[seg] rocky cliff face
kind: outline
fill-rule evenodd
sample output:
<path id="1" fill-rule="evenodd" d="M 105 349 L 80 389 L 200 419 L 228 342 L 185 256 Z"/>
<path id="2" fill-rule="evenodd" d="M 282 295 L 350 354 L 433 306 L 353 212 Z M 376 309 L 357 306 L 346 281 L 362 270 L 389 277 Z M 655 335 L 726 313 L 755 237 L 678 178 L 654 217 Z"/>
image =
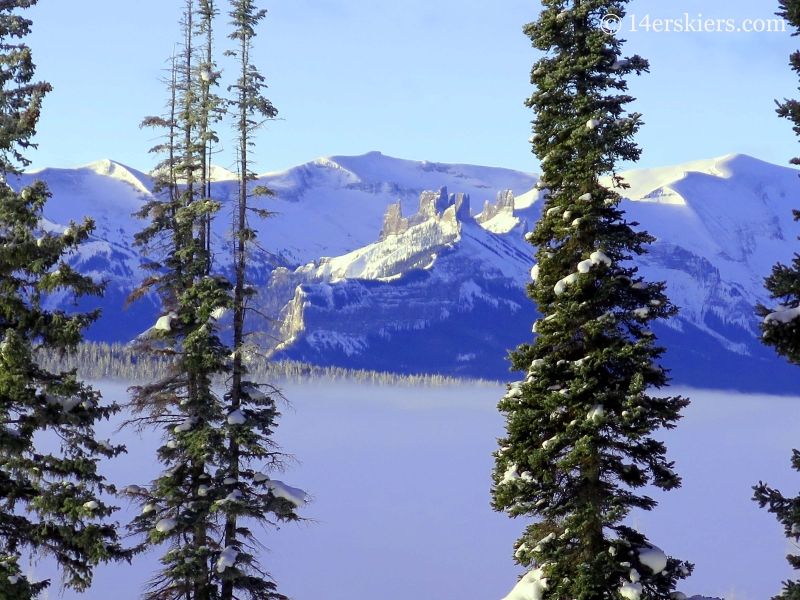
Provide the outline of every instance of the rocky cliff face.
<path id="1" fill-rule="evenodd" d="M 503 363 L 497 360 L 530 326 L 534 311 L 524 295 L 524 274 L 531 260 L 531 250 L 482 228 L 469 212 L 469 194 L 449 194 L 446 187 L 437 192 L 423 191 L 417 213 L 403 219 L 400 203 L 389 206 L 378 241 L 344 256 L 316 261 L 295 270 L 280 269 L 262 292 L 264 296 L 290 298 L 281 310 L 279 335 L 284 341 L 275 347 L 275 356 L 328 364 L 345 364 L 356 367 L 418 372 L 432 369 L 438 372 L 475 373 L 495 377 L 506 375 Z M 513 193 L 502 194 L 508 214 L 513 218 Z M 494 331 L 475 332 L 478 321 L 495 324 Z M 512 226 L 521 231 L 525 223 L 518 222 Z M 412 338 L 424 337 L 423 343 L 412 343 Z M 521 330 L 517 321 L 529 320 Z"/>

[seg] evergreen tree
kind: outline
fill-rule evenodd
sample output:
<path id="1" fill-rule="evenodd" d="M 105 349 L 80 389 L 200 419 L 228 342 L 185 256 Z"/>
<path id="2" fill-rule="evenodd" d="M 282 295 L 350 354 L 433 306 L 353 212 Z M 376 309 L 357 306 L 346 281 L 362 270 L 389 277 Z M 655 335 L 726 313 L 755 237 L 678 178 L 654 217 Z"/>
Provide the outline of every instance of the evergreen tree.
<path id="1" fill-rule="evenodd" d="M 203 39 L 201 63 L 199 65 L 199 92 L 200 96 L 199 113 L 199 138 L 202 145 L 201 151 L 202 155 L 200 181 L 205 199 L 212 199 L 212 160 L 214 144 L 218 143 L 219 139 L 212 126 L 221 119 L 224 113 L 223 100 L 213 91 L 218 85 L 220 75 L 214 57 L 213 20 L 219 14 L 214 0 L 199 0 L 200 5 L 198 11 L 199 20 L 198 33 Z M 204 243 L 208 258 L 208 271 L 211 267 L 211 217 L 205 217 L 201 224 L 201 242 Z"/>
<path id="2" fill-rule="evenodd" d="M 83 591 L 91 584 L 94 565 L 112 560 L 130 559 L 131 551 L 121 549 L 115 525 L 104 521 L 117 510 L 101 497 L 116 490 L 97 472 L 99 457 L 113 457 L 123 452 L 125 447 L 95 440 L 94 425 L 119 411 L 117 404 L 103 405 L 100 394 L 79 380 L 75 371 L 47 371 L 36 358 L 44 354 L 65 356 L 77 350 L 84 330 L 99 317 L 99 311 L 77 315 L 44 308 L 47 297 L 55 292 L 74 296 L 101 295 L 104 287 L 72 270 L 66 260 L 88 239 L 95 225 L 87 218 L 80 224 L 72 223 L 62 232 L 47 230 L 42 223 L 42 213 L 50 194 L 45 184 L 38 181 L 16 193 L 6 181 L 30 163 L 22 153 L 32 146 L 42 100 L 52 87 L 46 83 L 33 81 L 34 71 L 30 50 L 21 40 L 29 33 L 32 22 L 14 11 L 35 4 L 35 0 L 0 1 L 0 227 L 0 460 L 0 600 L 26 600 L 38 596 L 51 582 L 30 583 L 22 573 L 21 559 L 37 555 L 53 557 L 63 574 L 63 586 Z M 43 434 L 59 438 L 60 448 L 48 451 L 35 447 Z"/>
<path id="3" fill-rule="evenodd" d="M 800 255 L 795 254 L 790 267 L 780 263 L 773 266 L 771 275 L 765 278 L 765 286 L 771 298 L 781 302 L 772 310 L 761 304 L 757 305 L 757 313 L 764 319 L 761 325 L 762 343 L 773 347 L 780 356 L 786 357 L 789 362 L 800 365 L 800 333 L 797 328 L 797 317 L 800 313 Z M 769 511 L 775 514 L 783 526 L 787 537 L 796 542 L 800 536 L 800 496 L 788 498 L 763 482 L 754 487 L 754 499 L 762 508 L 767 506 Z M 776 14 L 790 23 L 796 30 L 792 35 L 800 34 L 800 0 L 780 0 L 780 11 Z M 800 101 L 785 99 L 783 103 L 778 103 L 777 113 L 793 123 L 795 133 L 800 134 Z M 785 581 L 783 590 L 776 598 L 788 600 L 800 600 L 800 581 Z M 790 64 L 793 71 L 800 74 L 800 50 L 790 55 Z M 800 472 L 800 453 L 795 448 L 791 460 L 792 467 Z M 800 569 L 800 557 L 791 554 L 786 557 L 793 569 Z M 800 220 L 800 211 L 793 210 L 795 220 Z M 800 158 L 792 158 L 791 164 L 800 165 Z"/>
<path id="4" fill-rule="evenodd" d="M 213 378 L 226 372 L 227 350 L 220 340 L 216 317 L 230 305 L 230 284 L 224 276 L 211 274 L 207 227 L 221 204 L 205 197 L 203 177 L 206 145 L 203 97 L 203 78 L 196 62 L 196 6 L 192 0 L 186 0 L 183 19 L 184 44 L 174 64 L 168 116 L 145 119 L 145 124 L 165 128 L 165 141 L 154 149 L 166 155 L 157 172 L 155 194 L 138 215 L 151 223 L 136 236 L 136 243 L 155 259 L 146 266 L 152 273 L 130 299 L 155 291 L 160 296 L 165 315 L 139 339 L 142 349 L 174 356 L 173 366 L 166 376 L 152 384 L 133 388 L 132 409 L 142 415 L 131 421 L 140 427 L 157 426 L 164 429 L 164 443 L 158 450 L 158 457 L 167 469 L 149 486 L 130 485 L 125 491 L 142 505 L 142 514 L 131 523 L 131 529 L 145 538 L 144 546 L 168 545 L 168 551 L 161 557 L 163 568 L 153 577 L 144 598 L 152 599 L 210 600 L 217 597 L 212 579 L 213 567 L 220 554 L 212 509 L 223 492 L 214 485 L 216 456 L 221 452 L 222 400 L 214 394 Z"/>
<path id="5" fill-rule="evenodd" d="M 667 491 L 681 485 L 665 455 L 666 447 L 651 436 L 658 427 L 673 428 L 688 401 L 680 397 L 657 397 L 648 390 L 665 386 L 669 378 L 654 362 L 663 354 L 647 324 L 677 314 L 665 293 L 665 284 L 644 281 L 628 261 L 654 239 L 624 219 L 617 190 L 628 187 L 615 170 L 620 161 L 636 161 L 641 153 L 632 138 L 641 125 L 640 114 L 625 114 L 625 105 L 633 100 L 626 92 L 625 76 L 648 71 L 648 62 L 639 56 L 622 58 L 622 42 L 600 27 L 605 15 L 625 16 L 625 0 L 545 0 L 539 20 L 524 27 L 535 48 L 545 53 L 532 70 L 531 81 L 537 88 L 526 104 L 535 110 L 533 152 L 541 159 L 543 174 L 539 188 L 547 192 L 543 215 L 527 239 L 538 249 L 528 292 L 543 317 L 534 324 L 535 339 L 511 352 L 512 369 L 526 374 L 525 380 L 511 385 L 498 407 L 507 418 L 507 434 L 495 455 L 493 506 L 496 510 L 535 519 L 515 545 L 515 561 L 532 569 L 517 585 L 534 587 L 541 578 L 548 580 L 544 598 L 595 600 L 602 598 L 669 598 L 677 581 L 690 573 L 692 566 L 670 557 L 651 545 L 645 536 L 622 523 L 632 509 L 652 510 L 655 500 L 634 490 L 650 484 Z M 610 175 L 609 187 L 599 180 Z"/>
<path id="6" fill-rule="evenodd" d="M 282 455 L 270 440 L 276 416 L 277 389 L 246 381 L 244 327 L 248 291 L 245 278 L 247 248 L 256 234 L 247 224 L 248 200 L 264 190 L 248 185 L 255 179 L 249 158 L 244 153 L 234 228 L 234 285 L 222 273 L 222 267 L 211 252 L 210 225 L 221 204 L 210 198 L 210 148 L 217 138 L 210 125 L 220 116 L 220 102 L 210 89 L 219 80 L 213 59 L 213 20 L 217 12 L 212 0 L 186 1 L 183 20 L 184 44 L 174 64 L 167 116 L 147 118 L 144 124 L 165 130 L 164 142 L 153 149 L 164 156 L 157 170 L 154 196 L 139 214 L 151 222 L 137 237 L 137 243 L 155 259 L 146 266 L 152 272 L 131 300 L 153 291 L 159 295 L 165 312 L 156 325 L 139 338 L 141 348 L 173 358 L 169 374 L 150 385 L 135 387 L 131 407 L 141 415 L 130 421 L 140 427 L 163 427 L 165 443 L 157 453 L 167 470 L 149 486 L 130 485 L 125 491 L 142 506 L 142 514 L 131 523 L 131 529 L 145 538 L 144 546 L 166 545 L 170 548 L 162 558 L 163 568 L 154 576 L 144 597 L 149 600 L 205 600 L 240 597 L 242 592 L 252 599 L 281 598 L 267 573 L 261 569 L 254 555 L 259 543 L 244 521 L 296 520 L 294 507 L 303 503 L 303 493 L 251 468 L 281 467 Z M 246 51 L 242 78 L 232 88 L 239 90 L 230 104 L 245 115 L 240 147 L 250 149 L 257 116 L 274 117 L 272 106 L 260 94 L 264 81 L 248 61 L 253 27 L 264 15 L 245 2 L 231 14 L 243 20 L 233 36 Z M 220 318 L 233 307 L 235 349 L 222 344 Z M 226 377 L 230 377 L 231 389 L 222 399 L 216 395 L 214 385 Z"/>
<path id="7" fill-rule="evenodd" d="M 265 218 L 269 213 L 255 207 L 252 201 L 253 196 L 274 195 L 264 186 L 253 185 L 257 178 L 252 168 L 251 149 L 254 145 L 255 133 L 265 120 L 274 118 L 278 112 L 262 93 L 266 87 L 263 77 L 250 59 L 256 25 L 266 16 L 266 11 L 258 9 L 253 0 L 231 0 L 232 38 L 239 47 L 226 53 L 237 60 L 239 67 L 238 80 L 228 88 L 234 93 L 229 105 L 237 129 L 238 179 L 238 192 L 233 213 L 232 251 L 234 278 L 233 321 L 233 356 L 231 385 L 228 400 L 227 454 L 222 458 L 228 476 L 239 481 L 237 488 L 242 494 L 239 502 L 223 506 L 225 547 L 239 551 L 236 562 L 223 570 L 222 600 L 231 600 L 242 592 L 255 599 L 286 598 L 276 592 L 276 585 L 259 566 L 252 551 L 256 548 L 254 533 L 241 521 L 253 521 L 262 525 L 271 524 L 271 518 L 283 521 L 298 519 L 294 509 L 304 504 L 304 494 L 249 468 L 253 462 L 266 462 L 270 469 L 280 468 L 282 457 L 271 437 L 277 416 L 276 401 L 282 397 L 274 386 L 256 384 L 247 378 L 246 357 L 255 351 L 246 342 L 246 318 L 254 290 L 247 285 L 246 272 L 249 249 L 255 242 L 257 232 L 251 228 L 248 217 L 251 211 Z"/>

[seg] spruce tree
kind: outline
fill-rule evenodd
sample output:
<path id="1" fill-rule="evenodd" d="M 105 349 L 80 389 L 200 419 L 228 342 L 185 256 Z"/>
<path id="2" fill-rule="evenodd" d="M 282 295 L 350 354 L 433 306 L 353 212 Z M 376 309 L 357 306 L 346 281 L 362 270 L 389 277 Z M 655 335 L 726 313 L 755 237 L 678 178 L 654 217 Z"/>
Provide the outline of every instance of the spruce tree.
<path id="1" fill-rule="evenodd" d="M 143 598 L 152 599 L 212 600 L 222 597 L 281 598 L 267 573 L 261 569 L 254 555 L 259 543 L 244 521 L 250 520 L 263 524 L 297 518 L 293 508 L 303 502 L 302 493 L 252 468 L 279 467 L 283 456 L 270 439 L 275 420 L 277 389 L 247 381 L 243 359 L 244 343 L 229 347 L 221 341 L 221 320 L 228 309 L 234 309 L 234 343 L 244 340 L 244 317 L 249 290 L 245 284 L 247 247 L 256 235 L 247 225 L 248 199 L 262 191 L 250 185 L 254 177 L 249 159 L 245 158 L 234 215 L 234 284 L 222 273 L 228 266 L 212 254 L 210 226 L 221 205 L 210 198 L 210 148 L 217 138 L 210 125 L 220 115 L 220 104 L 210 87 L 218 81 L 213 59 L 213 19 L 217 12 L 213 2 L 187 0 L 183 16 L 184 44 L 173 66 L 168 114 L 146 119 L 144 124 L 164 130 L 164 142 L 153 149 L 164 157 L 156 171 L 154 195 L 138 215 L 151 222 L 137 237 L 137 242 L 154 260 L 146 266 L 152 272 L 131 300 L 155 291 L 161 299 L 164 315 L 137 340 L 142 350 L 173 356 L 171 372 L 153 384 L 135 387 L 130 407 L 139 414 L 129 422 L 141 428 L 162 427 L 165 439 L 157 454 L 166 469 L 151 485 L 130 485 L 125 492 L 142 506 L 142 512 L 131 524 L 131 529 L 144 537 L 143 547 L 165 545 L 169 547 Z M 230 104 L 246 114 L 247 126 L 241 145 L 251 148 L 254 115 L 273 116 L 258 110 L 266 101 L 259 96 L 263 84 L 247 59 L 243 86 Z M 252 26 L 264 16 L 246 5 L 241 14 L 246 26 Z M 220 398 L 215 391 L 228 378 L 230 391 Z M 245 34 L 244 47 L 249 51 L 253 31 Z"/>
<path id="2" fill-rule="evenodd" d="M 636 490 L 648 484 L 667 491 L 681 485 L 665 456 L 666 447 L 651 436 L 657 428 L 673 428 L 688 400 L 678 397 L 659 397 L 651 392 L 668 384 L 666 372 L 655 363 L 665 350 L 657 346 L 649 323 L 676 315 L 662 282 L 646 282 L 628 261 L 646 252 L 645 245 L 654 239 L 624 219 L 618 191 L 628 187 L 615 170 L 621 161 L 637 161 L 641 152 L 632 139 L 641 124 L 640 114 L 625 114 L 625 105 L 633 100 L 627 92 L 626 76 L 648 71 L 648 62 L 639 56 L 622 57 L 622 42 L 601 28 L 605 15 L 625 16 L 625 0 L 546 0 L 539 19 L 523 28 L 535 47 L 545 54 L 533 67 L 531 79 L 536 89 L 526 103 L 534 112 L 532 147 L 542 164 L 543 215 L 527 238 L 537 251 L 528 292 L 543 317 L 534 324 L 535 339 L 511 352 L 512 370 L 524 372 L 526 379 L 511 385 L 498 407 L 507 418 L 506 436 L 498 441 L 493 491 L 493 509 L 535 519 L 515 545 L 514 559 L 531 569 L 517 586 L 530 590 L 547 582 L 543 597 L 594 600 L 602 598 L 669 598 L 677 581 L 690 573 L 692 565 L 669 557 L 623 521 L 633 509 L 651 510 L 657 502 Z M 610 176 L 610 185 L 600 184 L 602 176 Z"/>
<path id="3" fill-rule="evenodd" d="M 220 73 L 214 58 L 214 34 L 213 30 L 214 20 L 218 13 L 215 0 L 199 0 L 198 17 L 198 35 L 202 38 L 201 57 L 199 67 L 199 138 L 201 145 L 201 159 L 200 182 L 203 198 L 212 199 L 212 160 L 214 145 L 218 143 L 219 139 L 212 126 L 224 116 L 224 101 L 214 90 L 219 84 Z M 201 240 L 207 253 L 208 268 L 210 272 L 212 245 L 211 225 L 212 219 L 208 216 L 201 221 Z"/>
<path id="4" fill-rule="evenodd" d="M 233 212 L 232 254 L 234 278 L 232 375 L 228 401 L 227 453 L 222 459 L 228 476 L 239 481 L 238 489 L 242 494 L 239 502 L 223 505 L 225 547 L 239 551 L 235 564 L 223 570 L 222 600 L 231 600 L 243 593 L 254 599 L 269 599 L 286 598 L 276 592 L 276 585 L 260 567 L 253 551 L 256 547 L 254 533 L 243 522 L 251 521 L 263 525 L 271 524 L 271 519 L 286 521 L 299 519 L 294 509 L 304 504 L 304 494 L 249 467 L 255 462 L 263 464 L 266 460 L 268 469 L 281 468 L 282 456 L 271 437 L 277 416 L 276 401 L 281 398 L 279 390 L 271 385 L 257 384 L 247 378 L 246 357 L 256 350 L 246 343 L 246 319 L 254 291 L 247 281 L 247 263 L 250 249 L 255 242 L 257 232 L 250 226 L 249 215 L 252 211 L 263 218 L 270 214 L 254 205 L 253 197 L 274 195 L 266 187 L 255 185 L 257 177 L 252 168 L 251 150 L 255 143 L 255 134 L 265 120 L 274 118 L 278 112 L 262 93 L 266 87 L 263 77 L 251 60 L 252 43 L 258 23 L 266 17 L 266 11 L 258 9 L 253 0 L 231 0 L 230 16 L 233 33 L 229 36 L 239 47 L 226 53 L 238 61 L 238 79 L 228 88 L 232 93 L 228 108 L 235 121 L 237 144 L 238 192 Z"/>
<path id="5" fill-rule="evenodd" d="M 780 303 L 771 309 L 761 304 L 757 305 L 757 314 L 764 318 L 760 328 L 762 332 L 762 342 L 774 348 L 778 354 L 794 364 L 800 365 L 800 332 L 797 327 L 797 318 L 800 314 L 800 255 L 795 254 L 790 266 L 779 263 L 773 266 L 771 275 L 765 278 L 765 287 L 771 298 Z M 786 536 L 795 543 L 800 539 L 800 496 L 787 498 L 779 491 L 770 487 L 762 481 L 754 489 L 754 500 L 774 514 L 783 526 Z M 780 0 L 780 11 L 776 14 L 791 24 L 795 29 L 793 36 L 800 34 L 800 0 Z M 793 122 L 795 134 L 800 135 L 800 103 L 796 100 L 787 99 L 778 104 L 777 114 Z M 789 600 L 800 600 L 800 581 L 785 581 L 783 591 L 774 598 Z M 790 55 L 791 69 L 800 75 L 800 50 Z M 792 467 L 800 472 L 800 452 L 794 448 L 791 459 Z M 800 569 L 800 557 L 791 554 L 786 557 L 793 569 Z M 794 220 L 800 220 L 800 211 L 793 210 Z M 800 165 L 800 158 L 792 158 L 790 164 Z"/>
<path id="6" fill-rule="evenodd" d="M 84 330 L 99 317 L 99 311 L 76 314 L 46 308 L 46 299 L 55 292 L 76 298 L 102 295 L 103 286 L 74 271 L 66 261 L 89 237 L 95 226 L 87 217 L 80 225 L 73 222 L 63 231 L 45 229 L 42 220 L 44 206 L 52 194 L 40 180 L 16 193 L 7 182 L 30 163 L 23 151 L 35 147 L 33 140 L 43 97 L 52 90 L 48 83 L 35 82 L 31 51 L 21 40 L 29 33 L 32 22 L 14 11 L 35 5 L 35 0 L 0 1 L 0 220 L 0 435 L 0 600 L 25 600 L 37 597 L 51 582 L 30 582 L 22 573 L 25 559 L 36 556 L 52 556 L 63 574 L 63 586 L 82 591 L 90 586 L 94 567 L 102 562 L 131 558 L 131 552 L 120 547 L 116 526 L 105 519 L 117 510 L 103 498 L 116 490 L 98 473 L 98 461 L 124 453 L 124 447 L 95 439 L 94 425 L 119 411 L 117 404 L 104 404 L 99 393 L 78 379 L 75 371 L 47 371 L 36 357 L 53 354 L 63 357 L 76 351 Z M 42 436 L 60 440 L 58 448 L 40 449 L 34 444 L 43 442 Z"/>
<path id="7" fill-rule="evenodd" d="M 142 428 L 153 425 L 162 428 L 165 443 L 158 449 L 158 457 L 166 469 L 151 485 L 130 485 L 125 491 L 142 506 L 142 512 L 129 526 L 145 538 L 144 547 L 166 545 L 168 549 L 161 559 L 163 567 L 152 579 L 144 597 L 150 599 L 209 600 L 214 597 L 213 566 L 222 551 L 216 542 L 213 508 L 223 492 L 212 481 L 218 475 L 213 462 L 221 450 L 222 401 L 213 390 L 214 378 L 226 372 L 226 349 L 220 339 L 215 317 L 230 305 L 230 284 L 225 276 L 211 274 L 207 226 L 221 205 L 204 196 L 203 173 L 205 143 L 202 82 L 196 58 L 196 6 L 192 0 L 186 0 L 183 18 L 184 43 L 174 64 L 168 116 L 145 119 L 145 124 L 165 128 L 165 141 L 154 149 L 166 155 L 157 169 L 154 196 L 138 215 L 151 223 L 136 236 L 136 243 L 154 259 L 147 266 L 151 273 L 131 299 L 153 292 L 159 294 L 164 312 L 155 325 L 138 339 L 143 350 L 174 355 L 173 368 L 166 376 L 149 385 L 134 387 L 130 406 L 139 416 L 131 421 Z"/>

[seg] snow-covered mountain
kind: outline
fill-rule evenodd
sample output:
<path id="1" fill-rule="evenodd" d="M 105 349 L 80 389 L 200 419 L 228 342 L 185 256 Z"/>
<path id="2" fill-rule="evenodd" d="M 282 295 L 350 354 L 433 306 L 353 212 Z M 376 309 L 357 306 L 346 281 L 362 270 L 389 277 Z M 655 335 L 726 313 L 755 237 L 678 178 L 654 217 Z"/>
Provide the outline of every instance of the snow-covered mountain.
<path id="1" fill-rule="evenodd" d="M 263 206 L 278 214 L 256 225 L 264 250 L 253 256 L 251 278 L 259 289 L 262 312 L 277 319 L 259 323 L 260 341 L 274 350 L 274 355 L 327 364 L 405 372 L 429 372 L 508 378 L 505 351 L 528 339 L 535 309 L 524 294 L 534 253 L 522 237 L 540 215 L 542 201 L 535 187 L 537 175 L 496 168 L 399 160 L 374 152 L 362 156 L 324 158 L 282 172 L 263 175 L 260 180 L 279 194 Z M 800 374 L 759 344 L 753 304 L 768 301 L 761 284 L 775 262 L 792 260 L 800 230 L 790 211 L 800 205 L 799 172 L 738 154 L 676 166 L 625 172 L 624 211 L 658 239 L 637 262 L 648 279 L 668 281 L 668 294 L 682 309 L 679 316 L 655 329 L 668 351 L 665 361 L 677 383 L 781 392 L 796 390 Z M 21 184 L 36 178 L 46 181 L 54 194 L 44 214 L 54 229 L 89 214 L 98 223 L 94 240 L 72 261 L 80 270 L 109 280 L 104 317 L 88 336 L 93 339 L 126 340 L 153 324 L 158 308 L 144 300 L 122 313 L 123 299 L 143 275 L 132 235 L 143 225 L 131 216 L 151 192 L 147 175 L 106 159 L 79 169 L 47 169 L 25 175 Z M 234 184 L 222 168 L 213 194 L 223 201 L 232 197 Z M 224 257 L 228 219 L 223 211 L 215 233 L 218 252 Z"/>

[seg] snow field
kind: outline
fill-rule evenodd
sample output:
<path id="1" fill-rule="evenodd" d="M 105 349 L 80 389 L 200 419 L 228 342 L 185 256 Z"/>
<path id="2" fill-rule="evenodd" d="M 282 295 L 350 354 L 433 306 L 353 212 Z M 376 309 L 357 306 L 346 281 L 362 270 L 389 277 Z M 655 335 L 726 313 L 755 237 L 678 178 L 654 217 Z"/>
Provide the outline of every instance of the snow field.
<path id="1" fill-rule="evenodd" d="M 260 538 L 273 553 L 262 555 L 263 565 L 277 580 L 280 592 L 298 600 L 390 600 L 460 598 L 467 600 L 537 600 L 517 580 L 526 570 L 513 564 L 513 545 L 526 523 L 493 512 L 489 505 L 490 472 L 503 423 L 495 405 L 506 392 L 504 387 L 412 388 L 330 383 L 291 385 L 284 390 L 292 405 L 283 409 L 275 439 L 301 462 L 285 474 L 271 473 L 268 484 L 293 489 L 276 478 L 306 489 L 314 499 L 299 513 L 318 522 L 284 527 L 261 534 Z M 646 490 L 661 503 L 652 513 L 634 513 L 629 520 L 669 555 L 696 563 L 694 575 L 678 587 L 686 595 L 757 598 L 774 596 L 791 573 L 783 555 L 793 549 L 773 517 L 750 500 L 752 486 L 761 479 L 789 494 L 798 489 L 800 482 L 788 464 L 792 446 L 800 446 L 796 424 L 800 419 L 800 401 L 790 398 L 672 389 L 694 399 L 676 430 L 656 436 L 665 440 L 684 487 L 670 493 Z M 106 464 L 105 473 L 119 488 L 148 482 L 158 471 L 153 456 L 159 440 L 151 434 L 141 440 L 132 433 L 114 434 L 115 423 L 103 424 L 97 437 L 128 445 L 129 454 Z M 106 600 L 111 589 L 119 600 L 136 600 L 140 588 L 157 566 L 158 554 L 148 554 L 127 565 L 99 568 L 94 585 L 81 599 Z M 126 384 L 100 384 L 106 399 L 124 400 Z M 33 568 L 21 564 L 23 574 L 34 579 L 46 576 L 51 565 L 45 560 Z M 138 512 L 122 497 L 111 501 L 126 511 L 113 517 L 124 523 Z M 509 479 L 525 476 L 517 470 Z M 388 572 L 393 585 L 385 585 Z"/>

